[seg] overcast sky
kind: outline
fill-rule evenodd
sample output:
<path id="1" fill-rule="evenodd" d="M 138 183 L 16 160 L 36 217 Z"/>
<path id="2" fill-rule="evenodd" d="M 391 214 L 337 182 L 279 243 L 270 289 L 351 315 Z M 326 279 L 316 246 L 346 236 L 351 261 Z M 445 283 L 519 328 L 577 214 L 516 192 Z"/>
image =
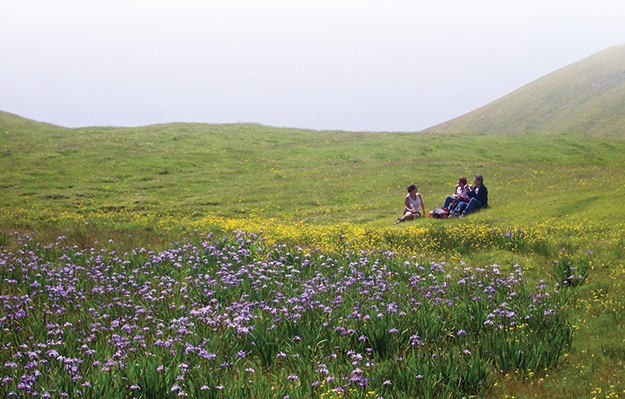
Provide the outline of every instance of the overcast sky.
<path id="1" fill-rule="evenodd" d="M 272 126 L 365 131 L 418 131 L 478 108 L 536 79 L 611 46 L 625 43 L 625 0 L 430 0 L 426 1 L 310 0 L 139 1 L 129 0 L 0 0 L 0 110 L 67 127 L 92 126 L 133 126 L 171 122 L 204 122 L 213 123 L 256 122 Z"/>

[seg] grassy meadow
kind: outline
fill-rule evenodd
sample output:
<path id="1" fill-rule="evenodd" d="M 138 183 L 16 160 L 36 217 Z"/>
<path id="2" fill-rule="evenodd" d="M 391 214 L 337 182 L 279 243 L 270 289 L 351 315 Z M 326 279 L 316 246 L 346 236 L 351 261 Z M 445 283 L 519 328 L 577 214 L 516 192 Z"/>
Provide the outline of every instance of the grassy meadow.
<path id="1" fill-rule="evenodd" d="M 30 121 L 0 112 L 0 275 L 2 279 L 0 325 L 1 392 L 22 398 L 36 392 L 44 397 L 176 397 L 423 397 L 610 397 L 625 396 L 624 332 L 625 219 L 617 198 L 624 197 L 625 140 L 567 134 L 521 135 L 343 132 L 282 129 L 250 124 L 219 125 L 172 124 L 130 128 L 99 127 L 68 129 Z M 402 209 L 406 185 L 417 182 L 427 210 L 441 205 L 461 174 L 470 177 L 483 173 L 491 207 L 462 219 L 436 220 L 426 218 L 393 226 Z"/>

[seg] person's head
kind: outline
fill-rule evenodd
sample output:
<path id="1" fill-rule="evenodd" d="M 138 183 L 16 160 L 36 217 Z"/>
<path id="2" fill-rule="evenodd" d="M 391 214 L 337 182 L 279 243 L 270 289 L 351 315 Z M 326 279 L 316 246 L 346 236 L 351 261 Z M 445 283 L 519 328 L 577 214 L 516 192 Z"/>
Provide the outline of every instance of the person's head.
<path id="1" fill-rule="evenodd" d="M 480 174 L 476 174 L 474 177 L 474 183 L 476 186 L 480 186 L 483 182 L 483 176 Z"/>
<path id="2" fill-rule="evenodd" d="M 413 191 L 417 191 L 418 186 L 416 184 L 412 184 L 407 187 L 407 189 L 408 193 L 412 193 Z"/>
<path id="3" fill-rule="evenodd" d="M 458 184 L 462 186 L 465 186 L 467 184 L 467 180 L 465 176 L 461 176 L 458 181 Z"/>

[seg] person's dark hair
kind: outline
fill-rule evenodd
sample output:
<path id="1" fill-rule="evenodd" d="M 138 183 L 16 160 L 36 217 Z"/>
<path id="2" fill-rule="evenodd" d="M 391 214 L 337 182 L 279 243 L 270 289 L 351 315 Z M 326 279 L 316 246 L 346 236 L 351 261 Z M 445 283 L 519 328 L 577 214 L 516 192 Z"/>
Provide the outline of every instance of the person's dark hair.
<path id="1" fill-rule="evenodd" d="M 417 185 L 416 184 L 412 184 L 407 187 L 407 190 L 410 194 L 413 191 L 417 189 Z"/>
<path id="2" fill-rule="evenodd" d="M 475 180 L 480 181 L 478 182 L 483 183 L 483 176 L 480 174 L 476 174 L 475 176 Z"/>
<path id="3" fill-rule="evenodd" d="M 461 176 L 459 179 L 459 183 L 462 183 L 466 185 L 467 184 L 467 180 L 465 176 Z"/>

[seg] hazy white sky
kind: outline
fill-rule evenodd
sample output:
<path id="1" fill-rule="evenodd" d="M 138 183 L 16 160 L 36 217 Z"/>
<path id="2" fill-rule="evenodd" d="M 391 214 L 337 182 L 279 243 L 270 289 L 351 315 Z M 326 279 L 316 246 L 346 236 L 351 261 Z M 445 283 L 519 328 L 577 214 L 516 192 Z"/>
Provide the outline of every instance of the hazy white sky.
<path id="1" fill-rule="evenodd" d="M 540 77 L 611 46 L 625 43 L 625 1 L 621 0 L 387 0 L 381 1 L 355 0 L 230 0 L 218 1 L 166 0 L 0 0 L 0 109 L 32 119 L 70 127 L 87 126 L 134 126 L 168 122 L 206 122 L 211 123 L 256 122 L 272 126 L 323 129 L 384 131 L 418 131 L 480 107 Z"/>

